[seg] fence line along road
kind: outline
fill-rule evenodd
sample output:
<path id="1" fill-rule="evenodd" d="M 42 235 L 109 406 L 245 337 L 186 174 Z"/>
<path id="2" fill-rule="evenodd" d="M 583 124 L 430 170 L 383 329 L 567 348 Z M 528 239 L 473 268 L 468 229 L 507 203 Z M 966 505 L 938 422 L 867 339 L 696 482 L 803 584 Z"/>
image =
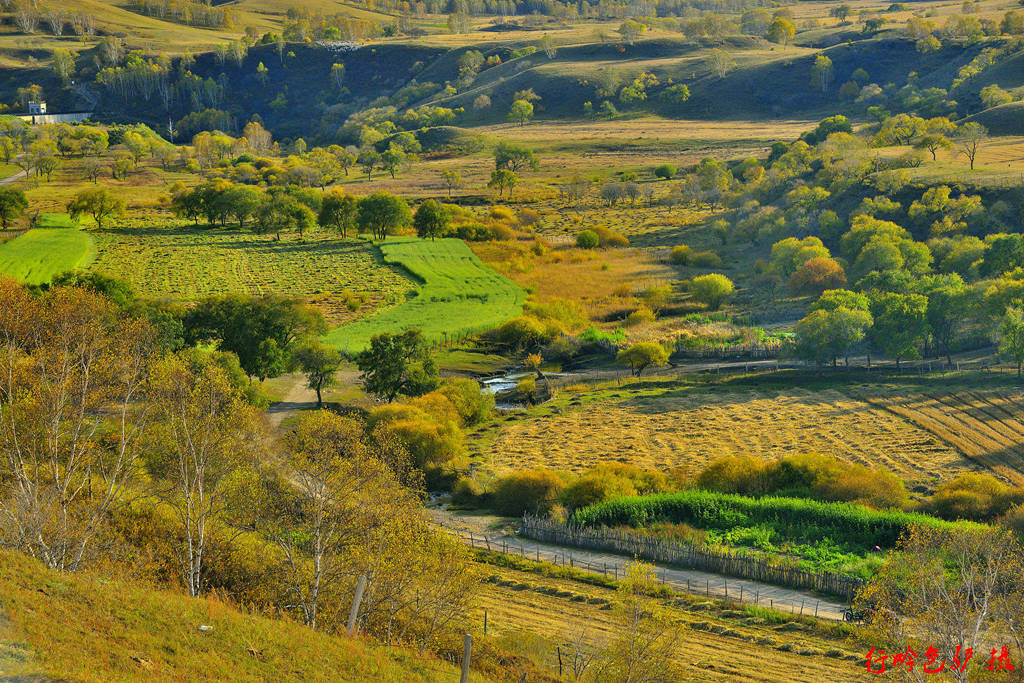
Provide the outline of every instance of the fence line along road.
<path id="1" fill-rule="evenodd" d="M 802 591 L 750 580 L 740 580 L 718 574 L 691 569 L 668 567 L 655 563 L 656 576 L 659 581 L 673 589 L 711 598 L 726 599 L 801 615 L 841 621 L 847 604 Z M 457 536 L 473 548 L 569 567 L 614 578 L 624 576 L 626 565 L 631 562 L 630 558 L 583 549 L 561 547 L 522 537 L 508 536 L 492 536 L 455 529 L 435 519 L 447 531 Z"/>

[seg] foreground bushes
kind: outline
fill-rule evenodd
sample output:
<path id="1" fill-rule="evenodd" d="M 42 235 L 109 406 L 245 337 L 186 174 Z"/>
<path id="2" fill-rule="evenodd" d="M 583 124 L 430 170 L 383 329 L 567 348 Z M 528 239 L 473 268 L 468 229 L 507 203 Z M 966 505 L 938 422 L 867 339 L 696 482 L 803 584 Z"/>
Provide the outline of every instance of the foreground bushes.
<path id="1" fill-rule="evenodd" d="M 692 489 L 673 493 L 642 497 L 619 498 L 578 510 L 572 515 L 572 521 L 583 526 L 623 526 L 642 527 L 659 522 L 688 524 L 700 528 L 725 530 L 736 527 L 768 526 L 784 538 L 807 541 L 819 541 L 826 537 L 863 553 L 877 546 L 884 548 L 894 547 L 904 531 L 917 524 L 940 529 L 953 529 L 956 525 L 924 515 L 897 511 L 880 511 L 845 503 L 828 503 L 796 498 L 768 497 L 757 499 L 730 494 Z"/>

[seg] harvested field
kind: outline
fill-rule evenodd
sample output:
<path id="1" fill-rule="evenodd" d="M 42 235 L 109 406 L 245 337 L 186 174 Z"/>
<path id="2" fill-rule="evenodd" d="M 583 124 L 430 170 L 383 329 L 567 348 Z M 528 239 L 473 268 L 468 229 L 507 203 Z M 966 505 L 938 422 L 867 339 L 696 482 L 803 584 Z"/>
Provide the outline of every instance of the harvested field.
<path id="1" fill-rule="evenodd" d="M 711 388 L 704 386 L 681 386 L 644 392 L 636 389 L 586 391 L 561 396 L 547 419 L 526 418 L 507 423 L 496 433 L 490 452 L 496 471 L 529 467 L 548 467 L 579 472 L 602 462 L 617 461 L 658 469 L 681 467 L 695 470 L 724 455 L 751 455 L 767 459 L 804 452 L 817 452 L 866 465 L 887 468 L 909 481 L 924 481 L 937 476 L 947 478 L 985 465 L 963 445 L 908 415 L 914 407 L 892 409 L 903 403 L 902 393 L 885 387 L 860 387 L 852 392 L 833 389 Z M 868 395 L 886 395 L 885 402 L 867 400 Z M 980 440 L 975 450 L 988 448 Z M 1024 447 L 1024 436 L 1017 440 Z"/>
<path id="2" fill-rule="evenodd" d="M 952 446 L 981 469 L 988 469 L 1005 481 L 1018 485 L 1024 484 L 1024 412 L 1020 409 L 1024 403 L 1024 392 L 1016 389 L 995 387 L 968 389 L 951 393 L 932 392 L 895 395 L 870 396 L 867 392 L 861 392 L 862 399 L 903 418 Z"/>

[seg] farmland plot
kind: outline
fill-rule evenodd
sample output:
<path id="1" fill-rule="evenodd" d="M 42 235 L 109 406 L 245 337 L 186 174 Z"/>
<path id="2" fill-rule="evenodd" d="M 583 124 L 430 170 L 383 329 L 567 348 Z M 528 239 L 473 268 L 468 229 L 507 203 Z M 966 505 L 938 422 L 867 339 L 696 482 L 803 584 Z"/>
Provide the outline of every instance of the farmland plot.
<path id="1" fill-rule="evenodd" d="M 279 241 L 241 231 L 168 226 L 138 226 L 94 231 L 99 251 L 91 270 L 107 273 L 126 280 L 142 295 L 192 301 L 207 295 L 234 292 L 254 294 L 275 293 L 314 297 L 327 308 L 328 319 L 339 322 L 331 313 L 344 316 L 344 307 L 332 305 L 332 299 L 347 289 L 366 295 L 371 303 L 389 303 L 397 300 L 414 285 L 410 280 L 378 262 L 370 245 L 362 241 L 321 234 L 308 234 L 301 240 L 291 236 Z"/>
<path id="2" fill-rule="evenodd" d="M 813 451 L 873 467 L 883 467 L 910 481 L 928 479 L 937 475 L 946 478 L 979 466 L 961 454 L 956 444 L 945 441 L 928 428 L 862 398 L 837 389 L 738 389 L 716 390 L 695 386 L 642 392 L 630 389 L 583 392 L 559 406 L 551 417 L 522 419 L 502 426 L 488 449 L 496 471 L 543 466 L 580 472 L 602 462 L 626 462 L 646 468 L 668 469 L 682 466 L 693 472 L 720 456 L 750 455 L 766 459 Z"/>
<path id="3" fill-rule="evenodd" d="M 92 238 L 65 215 L 57 214 L 43 214 L 40 218 L 39 227 L 29 230 L 15 238 L 0 245 L 0 273 L 8 275 L 28 284 L 40 284 L 48 282 L 57 274 L 85 266 L 94 257 L 95 247 Z"/>
<path id="4" fill-rule="evenodd" d="M 405 269 L 423 283 L 408 300 L 395 307 L 339 328 L 328 334 L 326 342 L 344 351 L 357 351 L 365 348 L 373 334 L 384 332 L 396 333 L 407 329 L 420 328 L 429 340 L 438 340 L 465 332 L 485 330 L 521 313 L 526 294 L 518 285 L 484 265 L 462 241 L 457 239 L 423 240 L 412 238 L 400 238 L 387 241 L 380 246 L 385 262 Z"/>

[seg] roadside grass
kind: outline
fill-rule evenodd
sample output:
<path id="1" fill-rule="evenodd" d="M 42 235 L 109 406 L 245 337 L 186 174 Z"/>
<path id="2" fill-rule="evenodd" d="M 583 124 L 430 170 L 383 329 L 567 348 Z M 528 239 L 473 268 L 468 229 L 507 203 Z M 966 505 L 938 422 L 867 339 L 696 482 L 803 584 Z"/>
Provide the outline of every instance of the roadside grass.
<path id="1" fill-rule="evenodd" d="M 391 238 L 379 245 L 385 263 L 404 269 L 421 283 L 407 300 L 392 308 L 332 330 L 326 337 L 326 343 L 347 353 L 358 352 L 365 348 L 373 335 L 383 332 L 395 333 L 414 328 L 420 328 L 428 340 L 436 342 L 456 337 L 464 333 L 481 331 L 491 328 L 520 313 L 527 294 L 518 285 L 484 265 L 461 240 L 450 238 L 435 240 L 407 238 Z"/>
<path id="2" fill-rule="evenodd" d="M 334 681 L 338 680 L 413 681 L 457 681 L 457 671 L 448 664 L 412 652 L 313 631 L 295 622 L 245 614 L 213 595 L 198 600 L 154 587 L 94 577 L 84 573 L 59 574 L 45 570 L 38 562 L 16 552 L 0 550 L 0 676 L 23 680 L 292 680 Z M 213 627 L 202 632 L 200 626 Z"/>
<path id="3" fill-rule="evenodd" d="M 41 214 L 39 227 L 27 231 L 15 238 L 0 244 L 0 272 L 32 285 L 47 283 L 58 273 L 84 267 L 95 257 L 96 249 L 92 237 L 65 214 Z"/>

